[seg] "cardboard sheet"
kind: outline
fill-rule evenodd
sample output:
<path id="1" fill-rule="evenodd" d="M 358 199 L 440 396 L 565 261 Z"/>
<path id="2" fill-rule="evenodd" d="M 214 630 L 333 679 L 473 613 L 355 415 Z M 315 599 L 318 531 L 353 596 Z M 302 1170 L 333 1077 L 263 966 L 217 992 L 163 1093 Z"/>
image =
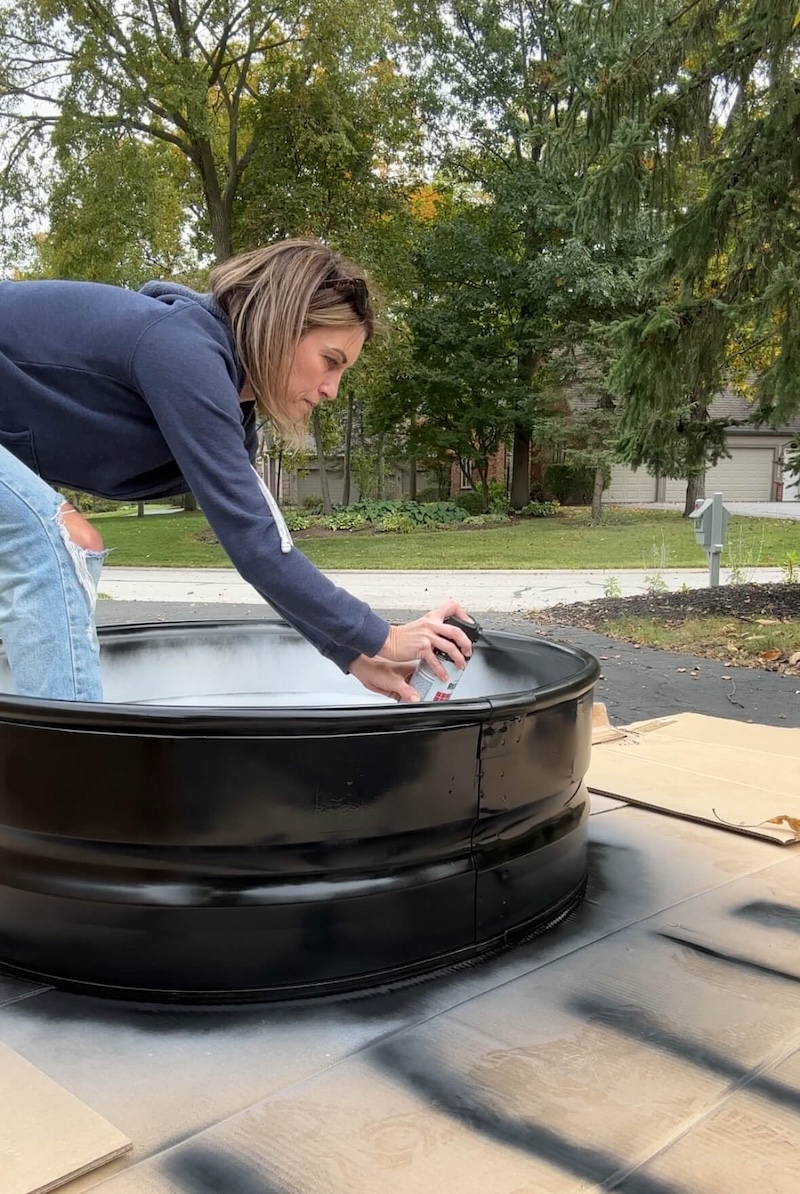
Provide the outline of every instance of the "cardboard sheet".
<path id="1" fill-rule="evenodd" d="M 14 1051 L 0 1044 L 0 1188 L 3 1194 L 43 1194 L 123 1154 L 132 1147 L 131 1142 L 98 1114 Z"/>
<path id="2" fill-rule="evenodd" d="M 800 844 L 800 730 L 756 725 L 686 713 L 618 728 L 624 736 L 594 744 L 587 782 L 591 791 L 644 807 L 785 845 Z"/>
<path id="3" fill-rule="evenodd" d="M 601 702 L 594 702 L 592 710 L 592 744 L 623 739 L 626 731 L 612 726 L 609 719 L 606 705 Z"/>

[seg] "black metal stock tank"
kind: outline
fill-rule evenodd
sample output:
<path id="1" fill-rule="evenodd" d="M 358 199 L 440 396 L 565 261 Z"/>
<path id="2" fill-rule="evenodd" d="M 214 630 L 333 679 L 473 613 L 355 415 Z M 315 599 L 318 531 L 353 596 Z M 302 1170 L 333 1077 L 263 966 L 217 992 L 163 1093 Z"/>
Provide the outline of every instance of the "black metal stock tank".
<path id="1" fill-rule="evenodd" d="M 592 691 L 600 665 L 580 650 L 525 636 L 489 632 L 478 645 L 453 701 L 403 707 L 370 694 L 328 662 L 283 622 L 220 622 L 111 627 L 100 631 L 107 701 L 96 705 L 17 698 L 0 658 L 0 934 L 0 970 L 69 988 L 134 999 L 225 1002 L 324 994 L 397 981 L 477 956 L 550 923 L 581 898 L 586 878 L 588 798 L 584 782 L 590 755 Z"/>

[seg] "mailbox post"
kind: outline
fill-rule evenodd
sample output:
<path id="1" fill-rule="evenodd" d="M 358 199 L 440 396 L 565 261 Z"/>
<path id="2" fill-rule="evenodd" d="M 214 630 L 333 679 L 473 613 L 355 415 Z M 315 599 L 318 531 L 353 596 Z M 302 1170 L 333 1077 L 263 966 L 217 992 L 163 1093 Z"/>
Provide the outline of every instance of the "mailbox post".
<path id="1" fill-rule="evenodd" d="M 689 516 L 694 522 L 695 539 L 706 551 L 709 562 L 709 585 L 716 588 L 719 584 L 720 566 L 720 556 L 724 546 L 729 516 L 727 509 L 722 505 L 722 493 L 715 493 L 712 498 L 698 500 L 694 509 Z"/>

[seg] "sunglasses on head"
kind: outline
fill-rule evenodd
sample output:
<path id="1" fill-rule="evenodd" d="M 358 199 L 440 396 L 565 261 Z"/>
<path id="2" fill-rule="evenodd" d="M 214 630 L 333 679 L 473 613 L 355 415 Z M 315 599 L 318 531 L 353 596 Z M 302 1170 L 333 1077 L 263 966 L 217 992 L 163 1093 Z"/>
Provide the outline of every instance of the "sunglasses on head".
<path id="1" fill-rule="evenodd" d="M 367 285 L 363 278 L 357 277 L 353 278 L 341 278 L 325 280 L 322 284 L 323 287 L 334 289 L 341 293 L 342 297 L 352 305 L 358 317 L 362 319 L 366 317 L 370 310 L 369 293 Z"/>

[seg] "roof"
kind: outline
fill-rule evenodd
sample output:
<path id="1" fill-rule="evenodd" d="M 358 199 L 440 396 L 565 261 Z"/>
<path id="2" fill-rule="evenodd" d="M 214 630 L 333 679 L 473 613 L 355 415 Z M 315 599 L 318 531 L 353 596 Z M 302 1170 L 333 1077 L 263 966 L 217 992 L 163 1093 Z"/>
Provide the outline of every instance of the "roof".
<path id="1" fill-rule="evenodd" d="M 751 419 L 755 413 L 754 404 L 737 391 L 727 388 L 713 398 L 709 408 L 709 413 L 712 418 L 722 418 L 734 420 Z M 561 390 L 573 411 L 593 409 L 596 403 L 597 395 L 590 386 L 578 380 L 564 384 Z M 753 424 L 746 427 L 732 428 L 732 431 L 746 432 L 751 435 L 800 435 L 800 414 L 795 418 L 774 426 L 767 424 Z"/>

